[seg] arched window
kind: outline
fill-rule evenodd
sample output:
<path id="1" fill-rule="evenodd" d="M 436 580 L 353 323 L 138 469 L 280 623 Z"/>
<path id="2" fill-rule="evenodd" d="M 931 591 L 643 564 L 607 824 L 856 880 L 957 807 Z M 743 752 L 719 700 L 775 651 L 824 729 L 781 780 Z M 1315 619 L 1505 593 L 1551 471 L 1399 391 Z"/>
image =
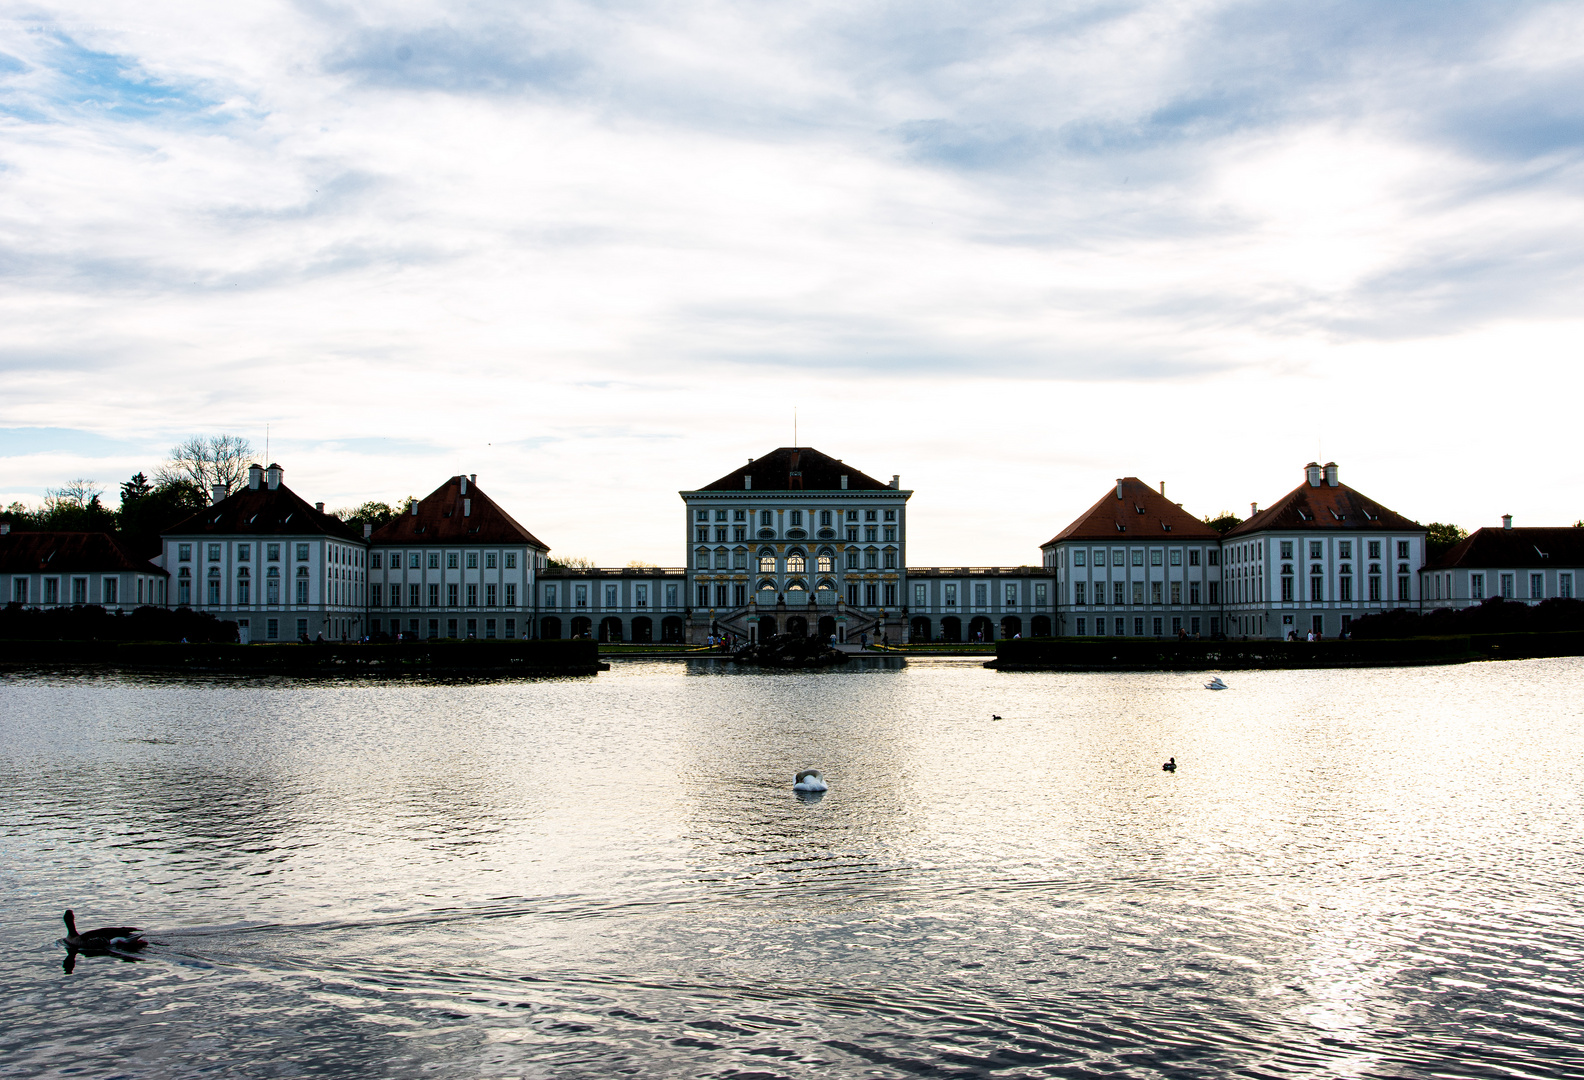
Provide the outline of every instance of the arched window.
<path id="1" fill-rule="evenodd" d="M 789 593 L 794 591 L 804 593 L 808 590 L 806 584 L 802 579 L 794 579 L 786 586 Z"/>
<path id="2" fill-rule="evenodd" d="M 817 584 L 817 589 L 834 591 L 836 588 L 836 583 L 831 579 L 820 579 Z"/>
<path id="3" fill-rule="evenodd" d="M 833 573 L 835 570 L 835 559 L 832 550 L 828 548 L 823 548 L 820 552 L 817 558 L 817 568 L 818 572 L 824 574 Z"/>
<path id="4" fill-rule="evenodd" d="M 772 574 L 776 572 L 776 559 L 772 552 L 770 555 L 762 551 L 758 560 L 759 566 L 759 572 L 765 574 Z"/>
<path id="5" fill-rule="evenodd" d="M 770 580 L 763 580 L 759 583 L 758 590 L 761 594 L 768 593 L 773 595 L 776 589 L 775 583 Z"/>
<path id="6" fill-rule="evenodd" d="M 794 551 L 788 555 L 786 562 L 786 571 L 790 574 L 803 574 L 806 570 L 806 565 L 804 555 L 800 552 Z"/>

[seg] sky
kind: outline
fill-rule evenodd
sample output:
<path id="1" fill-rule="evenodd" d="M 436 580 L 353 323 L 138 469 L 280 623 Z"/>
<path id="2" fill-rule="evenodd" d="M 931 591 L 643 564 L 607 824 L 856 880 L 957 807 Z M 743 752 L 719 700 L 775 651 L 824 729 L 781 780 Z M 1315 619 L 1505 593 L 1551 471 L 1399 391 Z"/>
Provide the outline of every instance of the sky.
<path id="1" fill-rule="evenodd" d="M 102 3 L 0 4 L 0 502 L 40 502 L 47 489 L 81 476 L 114 488 L 188 435 L 239 434 L 283 466 L 289 487 L 332 508 L 427 493 L 462 471 L 562 556 L 681 565 L 686 537 L 680 490 L 702 486 L 795 437 L 859 470 L 909 487 L 910 565 L 1020 565 L 1123 475 L 1143 478 L 1199 516 L 1269 504 L 1301 482 L 1306 462 L 1337 460 L 1344 482 L 1421 523 L 1567 525 L 1584 516 L 1584 455 L 1578 454 L 1584 332 L 1584 6 L 1576 3 L 1333 2 L 761 3 L 689 2 Z"/>

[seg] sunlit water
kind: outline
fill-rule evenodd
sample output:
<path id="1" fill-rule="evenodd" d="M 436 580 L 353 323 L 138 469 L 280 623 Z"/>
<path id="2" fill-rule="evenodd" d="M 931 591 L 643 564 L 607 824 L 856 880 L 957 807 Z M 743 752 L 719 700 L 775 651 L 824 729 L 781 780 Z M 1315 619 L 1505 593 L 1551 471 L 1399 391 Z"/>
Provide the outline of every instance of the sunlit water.
<path id="1" fill-rule="evenodd" d="M 1221 694 L 1192 674 L 996 674 L 967 661 L 772 675 L 678 662 L 619 663 L 595 678 L 475 683 L 13 677 L 0 681 L 0 1076 L 164 1077 L 352 1075 L 374 1077 L 1578 1076 L 1584 1073 L 1584 871 L 1581 867 L 1584 724 L 1578 659 L 1399 670 L 1231 673 Z M 66 975 L 59 912 L 70 905 L 87 924 L 135 922 L 161 941 L 139 962 L 86 956 Z M 819 802 L 801 802 L 790 786 L 801 767 L 822 768 L 832 788 Z"/>

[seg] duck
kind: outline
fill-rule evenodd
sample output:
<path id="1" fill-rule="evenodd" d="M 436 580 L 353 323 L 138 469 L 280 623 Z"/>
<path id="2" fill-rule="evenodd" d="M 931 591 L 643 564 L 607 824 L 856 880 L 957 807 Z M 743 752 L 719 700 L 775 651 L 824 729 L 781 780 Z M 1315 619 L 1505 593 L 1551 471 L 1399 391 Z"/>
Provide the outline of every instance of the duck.
<path id="1" fill-rule="evenodd" d="M 1174 756 L 1161 766 L 1164 772 L 1175 772 L 1177 768 Z"/>
<path id="2" fill-rule="evenodd" d="M 64 912 L 63 918 L 67 931 L 65 942 L 69 948 L 82 951 L 106 951 L 110 950 L 131 951 L 144 948 L 147 944 L 140 929 L 135 927 L 106 927 L 78 933 L 74 913 L 70 908 Z"/>
<path id="3" fill-rule="evenodd" d="M 828 790 L 828 785 L 824 780 L 820 772 L 816 770 L 805 770 L 797 772 L 793 790 L 801 792 L 824 792 Z"/>
<path id="4" fill-rule="evenodd" d="M 996 721 L 1003 720 L 1001 716 L 997 714 L 992 714 L 992 720 Z"/>

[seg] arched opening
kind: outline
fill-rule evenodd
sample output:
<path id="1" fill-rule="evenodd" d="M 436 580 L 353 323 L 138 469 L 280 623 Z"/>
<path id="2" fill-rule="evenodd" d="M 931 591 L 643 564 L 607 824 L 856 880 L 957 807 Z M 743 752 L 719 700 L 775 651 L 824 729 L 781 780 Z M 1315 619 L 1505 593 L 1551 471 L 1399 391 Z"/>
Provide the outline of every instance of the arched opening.
<path id="1" fill-rule="evenodd" d="M 653 641 L 653 624 L 651 618 L 644 616 L 634 617 L 632 624 L 632 642 L 637 643 L 649 643 Z"/>
<path id="2" fill-rule="evenodd" d="M 662 643 L 682 644 L 684 639 L 684 623 L 682 618 L 678 616 L 668 616 L 661 621 Z"/>
<path id="3" fill-rule="evenodd" d="M 599 629 L 599 641 L 604 642 L 621 642 L 623 638 L 623 627 L 621 619 L 616 617 L 607 617 L 601 621 Z"/>
<path id="4" fill-rule="evenodd" d="M 571 638 L 576 639 L 588 639 L 592 627 L 592 621 L 586 616 L 576 616 L 571 621 Z"/>
<path id="5" fill-rule="evenodd" d="M 1021 618 L 1016 616 L 1005 616 L 1001 622 L 1001 637 L 1006 638 L 1010 638 L 1020 635 L 1022 631 L 1022 625 Z"/>
<path id="6" fill-rule="evenodd" d="M 1047 616 L 1034 616 L 1031 621 L 1031 634 L 1035 637 L 1050 637 L 1052 634 L 1051 619 Z"/>
<path id="7" fill-rule="evenodd" d="M 765 641 L 777 634 L 777 625 L 774 616 L 764 616 L 759 619 L 759 641 Z"/>
<path id="8" fill-rule="evenodd" d="M 915 617 L 911 620 L 910 641 L 917 643 L 928 643 L 931 639 L 931 624 L 929 619 L 925 617 Z"/>
<path id="9" fill-rule="evenodd" d="M 787 628 L 786 632 L 793 637 L 808 637 L 808 626 L 807 619 L 802 616 L 790 616 L 787 621 Z"/>
<path id="10" fill-rule="evenodd" d="M 994 640 L 994 627 L 989 618 L 984 616 L 977 616 L 971 620 L 969 628 L 970 640 L 977 642 Z"/>
<path id="11" fill-rule="evenodd" d="M 946 616 L 941 619 L 941 640 L 950 643 L 961 642 L 961 620 L 955 616 Z"/>
<path id="12" fill-rule="evenodd" d="M 546 639 L 560 639 L 562 635 L 562 624 L 559 617 L 549 616 L 540 620 L 540 637 Z"/>
<path id="13" fill-rule="evenodd" d="M 836 635 L 836 621 L 834 617 L 828 615 L 820 618 L 818 622 L 818 632 L 821 639 L 827 642 Z"/>

